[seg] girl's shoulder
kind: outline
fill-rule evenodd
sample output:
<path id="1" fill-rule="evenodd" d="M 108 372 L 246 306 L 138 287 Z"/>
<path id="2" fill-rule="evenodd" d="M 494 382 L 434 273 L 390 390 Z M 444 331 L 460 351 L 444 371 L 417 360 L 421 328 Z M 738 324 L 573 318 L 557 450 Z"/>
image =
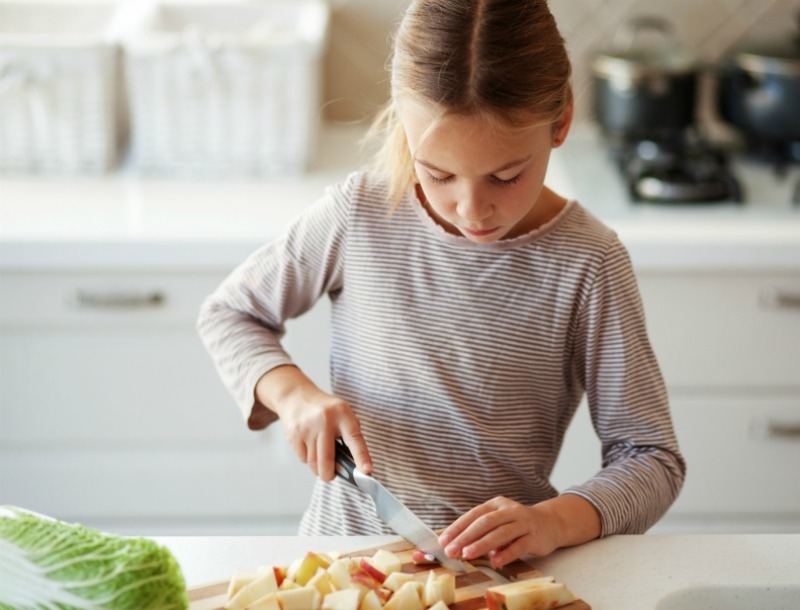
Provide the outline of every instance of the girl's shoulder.
<path id="1" fill-rule="evenodd" d="M 340 182 L 332 187 L 333 189 L 352 203 L 369 202 L 383 202 L 387 201 L 389 185 L 388 179 L 381 175 L 373 171 L 365 170 L 357 170 L 351 172 Z"/>
<path id="2" fill-rule="evenodd" d="M 567 205 L 561 226 L 573 232 L 577 232 L 587 236 L 591 236 L 601 240 L 608 240 L 615 239 L 616 235 L 615 231 L 580 202 L 576 200 L 570 200 Z"/>
<path id="3" fill-rule="evenodd" d="M 568 242 L 577 242 L 587 249 L 604 251 L 621 244 L 617 232 L 595 215 L 588 209 L 576 200 L 570 200 L 555 233 L 561 240 Z"/>

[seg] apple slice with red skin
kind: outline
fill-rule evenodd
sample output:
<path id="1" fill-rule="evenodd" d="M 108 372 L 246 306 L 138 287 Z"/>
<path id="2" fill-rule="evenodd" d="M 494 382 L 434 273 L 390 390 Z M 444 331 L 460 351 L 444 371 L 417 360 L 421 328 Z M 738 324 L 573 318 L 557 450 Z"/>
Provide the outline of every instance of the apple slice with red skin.
<path id="1" fill-rule="evenodd" d="M 360 564 L 360 568 L 380 583 L 382 584 L 385 580 L 387 576 L 385 573 L 373 565 L 365 558 L 361 558 Z"/>
<path id="2" fill-rule="evenodd" d="M 411 559 L 413 564 L 420 565 L 429 565 L 440 564 L 433 555 L 424 551 L 420 549 L 415 549 L 412 553 Z"/>
<path id="3" fill-rule="evenodd" d="M 488 610 L 552 610 L 572 602 L 576 599 L 563 583 L 553 582 L 553 577 L 543 577 L 535 579 L 520 581 L 488 588 L 484 595 Z"/>

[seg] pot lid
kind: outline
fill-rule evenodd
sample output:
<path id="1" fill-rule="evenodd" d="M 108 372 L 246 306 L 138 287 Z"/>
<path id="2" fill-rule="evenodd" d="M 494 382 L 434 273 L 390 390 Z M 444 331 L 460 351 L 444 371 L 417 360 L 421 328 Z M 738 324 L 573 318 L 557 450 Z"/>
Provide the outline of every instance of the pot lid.
<path id="1" fill-rule="evenodd" d="M 597 55 L 594 59 L 592 65 L 594 73 L 599 76 L 635 78 L 657 74 L 678 75 L 688 74 L 696 69 L 697 62 L 695 56 L 688 52 L 677 48 L 668 53 L 663 51 L 655 52 L 642 51 L 622 53 L 616 52 L 605 52 Z"/>
<path id="2" fill-rule="evenodd" d="M 681 75 L 696 70 L 697 61 L 695 55 L 677 43 L 671 25 L 665 20 L 659 17 L 638 17 L 629 21 L 617 32 L 612 48 L 595 55 L 592 64 L 593 71 L 597 76 L 610 77 L 633 78 L 656 74 Z M 644 35 L 648 34 L 656 34 L 646 41 Z"/>
<path id="3" fill-rule="evenodd" d="M 741 48 L 733 55 L 734 63 L 744 70 L 758 74 L 769 74 L 779 76 L 800 76 L 800 12 L 798 12 L 791 33 L 774 36 L 769 41 L 763 40 Z"/>
<path id="4" fill-rule="evenodd" d="M 734 61 L 736 65 L 745 70 L 754 73 L 781 76 L 800 76 L 800 38 L 788 43 L 766 43 L 741 50 L 734 54 Z"/>

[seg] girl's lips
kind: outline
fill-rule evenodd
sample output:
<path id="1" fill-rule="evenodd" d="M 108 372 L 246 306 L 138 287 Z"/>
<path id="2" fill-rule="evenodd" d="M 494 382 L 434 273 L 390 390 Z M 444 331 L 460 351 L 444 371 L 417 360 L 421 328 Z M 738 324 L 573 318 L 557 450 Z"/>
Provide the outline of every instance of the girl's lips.
<path id="1" fill-rule="evenodd" d="M 463 232 L 473 236 L 478 237 L 487 236 L 497 231 L 497 227 L 494 228 L 481 230 L 475 230 L 466 228 L 462 228 Z"/>

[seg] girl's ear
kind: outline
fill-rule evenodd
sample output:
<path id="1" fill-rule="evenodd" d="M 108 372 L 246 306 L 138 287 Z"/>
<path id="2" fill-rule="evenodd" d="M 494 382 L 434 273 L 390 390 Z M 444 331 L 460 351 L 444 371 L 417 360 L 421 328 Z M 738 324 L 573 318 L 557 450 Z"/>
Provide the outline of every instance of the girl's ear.
<path id="1" fill-rule="evenodd" d="M 564 142 L 566 138 L 573 120 L 574 110 L 574 105 L 571 100 L 569 104 L 565 109 L 561 116 L 556 121 L 553 125 L 553 133 L 552 144 L 553 148 L 557 148 Z"/>

